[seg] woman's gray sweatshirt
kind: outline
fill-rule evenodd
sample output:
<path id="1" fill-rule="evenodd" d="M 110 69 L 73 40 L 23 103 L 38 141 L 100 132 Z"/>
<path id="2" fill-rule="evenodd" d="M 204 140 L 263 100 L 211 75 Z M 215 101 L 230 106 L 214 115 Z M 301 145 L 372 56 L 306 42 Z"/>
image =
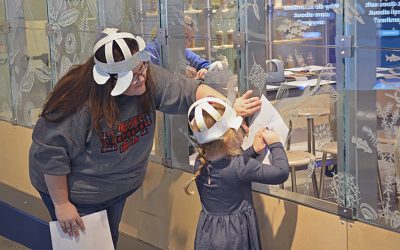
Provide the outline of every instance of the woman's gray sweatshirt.
<path id="1" fill-rule="evenodd" d="M 46 120 L 42 117 L 38 120 L 33 130 L 32 143 L 29 154 L 29 170 L 31 182 L 38 191 L 49 193 L 44 179 L 44 174 L 60 176 L 67 175 L 68 182 L 69 198 L 71 202 L 82 204 L 93 204 L 108 200 L 126 192 L 136 189 L 143 183 L 149 156 L 151 152 L 154 138 L 156 110 L 172 114 L 186 114 L 190 106 L 195 100 L 195 95 L 199 82 L 182 77 L 151 64 L 150 71 L 156 86 L 153 111 L 149 113 L 143 112 L 138 102 L 138 96 L 120 96 L 116 97 L 120 112 L 119 123 L 111 129 L 103 126 L 100 138 L 93 130 L 91 124 L 91 114 L 87 108 L 83 108 L 78 112 L 59 123 L 53 123 Z"/>

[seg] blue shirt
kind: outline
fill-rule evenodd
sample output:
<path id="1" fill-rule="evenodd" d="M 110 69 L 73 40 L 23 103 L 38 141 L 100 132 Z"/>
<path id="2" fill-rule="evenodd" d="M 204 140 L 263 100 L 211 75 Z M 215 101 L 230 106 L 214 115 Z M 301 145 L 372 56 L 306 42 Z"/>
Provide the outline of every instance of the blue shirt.
<path id="1" fill-rule="evenodd" d="M 186 48 L 185 51 L 185 57 L 191 67 L 195 68 L 197 72 L 198 71 L 204 68 L 208 69 L 208 68 L 211 63 L 195 53 L 191 50 Z M 151 61 L 152 63 L 157 65 L 161 65 L 161 46 L 158 40 L 154 39 L 153 41 L 149 42 L 146 43 L 145 51 L 148 51 L 151 55 Z"/>

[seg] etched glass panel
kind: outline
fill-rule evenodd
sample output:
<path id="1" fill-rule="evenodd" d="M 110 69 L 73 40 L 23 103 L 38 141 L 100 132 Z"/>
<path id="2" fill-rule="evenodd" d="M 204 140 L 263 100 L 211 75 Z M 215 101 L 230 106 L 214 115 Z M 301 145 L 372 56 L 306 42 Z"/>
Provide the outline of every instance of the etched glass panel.
<path id="1" fill-rule="evenodd" d="M 399 179 L 400 172 L 399 168 L 398 147 L 400 118 L 399 103 L 399 95 L 400 77 L 399 70 L 400 62 L 398 50 L 399 46 L 399 8 L 397 2 L 391 1 L 352 1 L 345 2 L 345 18 L 344 35 L 352 37 L 352 57 L 345 60 L 346 80 L 345 89 L 346 93 L 345 108 L 346 119 L 344 123 L 346 155 L 346 187 L 354 186 L 349 183 L 354 183 L 358 188 L 358 203 L 350 202 L 355 198 L 346 198 L 345 206 L 353 208 L 354 215 L 361 221 L 382 226 L 400 232 Z"/>
<path id="2" fill-rule="evenodd" d="M 287 134 L 281 135 L 281 141 L 285 148 L 289 159 L 291 173 L 288 180 L 282 185 L 274 186 L 258 184 L 252 185 L 255 190 L 265 192 L 284 197 L 290 197 L 299 202 L 303 202 L 308 205 L 317 206 L 307 197 L 321 198 L 327 202 L 318 205 L 330 203 L 329 207 L 334 208 L 337 201 L 331 191 L 330 186 L 333 180 L 332 176 L 338 173 L 338 164 L 337 160 L 340 153 L 337 144 L 337 107 L 341 105 L 342 92 L 337 88 L 339 71 L 336 58 L 335 37 L 337 32 L 336 24 L 340 23 L 335 12 L 344 6 L 334 1 L 249 1 L 239 1 L 238 10 L 240 25 L 237 30 L 244 32 L 244 41 L 241 45 L 240 62 L 239 88 L 243 94 L 244 90 L 252 89 L 255 96 L 265 96 L 279 113 L 288 130 Z"/>
<path id="3" fill-rule="evenodd" d="M 51 88 L 50 79 L 51 81 L 51 75 L 49 63 L 49 55 L 48 38 L 46 34 L 47 13 L 46 12 L 46 0 L 40 1 L 8 1 L 6 10 L 9 26 L 7 30 L 9 72 L 11 79 L 13 106 L 15 113 L 15 122 L 20 125 L 24 126 L 31 127 L 35 124 L 41 111 L 41 107 L 47 95 Z"/>
<path id="4" fill-rule="evenodd" d="M 12 114 L 13 107 L 11 95 L 11 88 L 10 75 L 9 60 L 8 47 L 6 27 L 9 25 L 6 19 L 6 12 L 5 5 L 4 1 L 0 1 L 0 27 L 4 27 L 0 32 L 0 72 L 1 70 L 0 77 L 0 120 L 8 121 L 10 122 L 13 118 L 13 112 Z"/>

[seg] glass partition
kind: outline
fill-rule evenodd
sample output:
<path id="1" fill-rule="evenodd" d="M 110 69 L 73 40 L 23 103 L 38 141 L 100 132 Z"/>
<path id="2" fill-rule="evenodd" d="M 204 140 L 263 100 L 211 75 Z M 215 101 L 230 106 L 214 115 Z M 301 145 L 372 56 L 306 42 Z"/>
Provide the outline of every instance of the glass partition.
<path id="1" fill-rule="evenodd" d="M 340 93 L 337 87 L 339 74 L 337 69 L 335 37 L 338 30 L 335 25 L 341 21 L 337 20 L 338 13 L 342 10 L 342 6 L 334 1 L 239 1 L 239 30 L 244 33 L 245 46 L 240 48 L 240 79 L 239 84 L 241 92 L 253 88 L 253 94 L 259 96 L 265 96 L 282 118 L 280 132 L 281 140 L 286 149 L 289 160 L 291 173 L 289 178 L 283 185 L 273 186 L 254 184 L 253 188 L 258 191 L 265 192 L 281 197 L 290 199 L 333 212 L 337 212 L 336 200 L 331 188 L 332 178 L 338 172 L 338 162 L 342 154 L 337 146 L 338 134 L 337 125 L 339 116 L 337 111 L 341 104 Z"/>
<path id="2" fill-rule="evenodd" d="M 10 74 L 9 63 L 8 58 L 9 60 L 9 54 L 8 56 L 9 51 L 8 47 L 7 38 L 8 23 L 6 19 L 6 15 L 5 2 L 0 0 L 0 25 L 1 29 L 0 34 L 0 85 L 0 120 L 8 121 L 12 121 L 13 117 L 13 112 L 12 114 L 13 107 L 11 95 Z"/>
<path id="3" fill-rule="evenodd" d="M 46 5 L 46 1 L 6 1 L 5 4 L 6 21 L 4 38 L 5 37 L 7 41 L 8 58 L 4 62 L 4 68 L 8 68 L 8 72 L 2 75 L 7 84 L 11 84 L 11 93 L 13 105 L 13 122 L 29 127 L 34 125 L 38 117 L 42 103 L 51 87 L 50 82 L 49 53 L 48 40 L 46 34 L 46 25 L 47 20 Z M 9 90 L 8 92 L 2 92 L 2 94 L 10 94 Z M 4 110 L 8 106 L 4 104 Z"/>
<path id="4" fill-rule="evenodd" d="M 96 1 L 91 0 L 84 3 L 80 1 L 54 1 L 48 1 L 48 8 L 50 36 L 51 63 L 53 85 L 70 69 L 72 65 L 79 64 L 85 62 L 92 53 L 92 49 L 98 29 L 98 14 Z"/>
<path id="5" fill-rule="evenodd" d="M 96 35 L 104 27 L 114 27 L 143 36 L 146 42 L 159 44 L 158 64 L 180 75 L 193 78 L 193 67 L 187 54 L 195 55 L 209 62 L 203 81 L 233 100 L 251 88 L 254 96 L 265 97 L 279 115 L 281 139 L 289 156 L 291 173 L 288 180 L 280 186 L 254 185 L 255 190 L 339 214 L 349 219 L 354 218 L 394 230 L 400 230 L 399 196 L 400 186 L 400 160 L 398 147 L 400 94 L 399 7 L 394 1 L 290 0 L 133 0 L 108 1 L 104 0 L 69 1 L 59 0 L 22 1 L 6 0 L 0 2 L 0 68 L 2 72 L 0 84 L 0 119 L 28 127 L 34 126 L 46 97 L 60 78 L 72 65 L 84 62 L 91 54 Z M 192 172 L 196 152 L 187 137 L 192 133 L 188 128 L 186 115 L 174 116 L 156 113 L 156 135 L 151 160 L 175 168 Z M 250 125 L 252 118 L 246 118 Z"/>
<path id="6" fill-rule="evenodd" d="M 238 87 L 237 83 L 239 63 L 236 47 L 234 49 L 234 35 L 237 29 L 237 18 L 238 6 L 236 1 L 210 1 L 188 0 L 182 1 L 178 0 L 176 1 L 168 1 L 168 5 L 165 3 L 166 18 L 162 18 L 162 27 L 167 30 L 167 38 L 163 47 L 163 52 L 164 66 L 178 74 L 191 78 L 196 78 L 196 74 L 191 73 L 203 69 L 207 69 L 207 73 L 202 78 L 206 84 L 214 88 L 225 95 L 229 94 L 227 86 L 228 82 L 232 84 L 231 88 L 234 96 L 237 94 L 234 89 Z M 187 138 L 191 133 L 188 127 L 186 114 L 181 116 L 167 116 L 166 119 L 169 133 L 167 140 L 171 146 L 168 150 L 168 158 L 172 167 L 192 172 L 194 161 L 197 154 Z M 201 66 L 205 63 L 209 66 Z"/>
<path id="7" fill-rule="evenodd" d="M 400 64 L 399 43 L 399 19 L 397 15 L 400 10 L 395 1 L 353 1 L 345 2 L 348 10 L 345 14 L 344 33 L 352 38 L 352 57 L 345 61 L 347 104 L 344 109 L 347 119 L 344 123 L 347 153 L 346 165 L 350 168 L 343 175 L 338 177 L 338 181 L 344 181 L 349 191 L 346 195 L 346 206 L 352 208 L 357 219 L 386 227 L 392 230 L 400 231 L 399 180 L 398 138 L 399 134 L 399 77 L 398 68 Z"/>

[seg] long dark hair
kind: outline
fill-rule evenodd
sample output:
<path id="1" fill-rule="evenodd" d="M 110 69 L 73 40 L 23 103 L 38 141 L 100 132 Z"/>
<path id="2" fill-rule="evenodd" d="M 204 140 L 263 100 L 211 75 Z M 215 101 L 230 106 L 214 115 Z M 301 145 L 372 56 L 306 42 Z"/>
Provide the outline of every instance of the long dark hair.
<path id="1" fill-rule="evenodd" d="M 110 129 L 118 122 L 119 111 L 117 106 L 115 97 L 111 96 L 111 92 L 116 83 L 115 75 L 111 75 L 110 79 L 105 84 L 101 85 L 97 84 L 94 80 L 92 71 L 95 64 L 93 55 L 84 64 L 73 66 L 58 82 L 44 104 L 41 116 L 45 119 L 52 122 L 60 122 L 79 111 L 83 107 L 87 105 L 91 113 L 92 125 L 97 133 L 101 133 L 101 123 L 105 122 Z M 147 75 L 145 83 L 146 87 L 145 93 L 139 97 L 139 102 L 142 107 L 144 112 L 151 112 L 153 108 L 153 95 L 155 86 L 149 67 L 147 70 Z M 123 54 L 120 48 L 113 41 L 113 54 L 116 62 L 123 60 Z M 132 53 L 137 52 L 139 48 L 135 39 L 124 39 Z M 102 62 L 106 62 L 105 55 L 105 46 L 101 46 L 97 51 L 95 55 L 98 60 Z"/>

